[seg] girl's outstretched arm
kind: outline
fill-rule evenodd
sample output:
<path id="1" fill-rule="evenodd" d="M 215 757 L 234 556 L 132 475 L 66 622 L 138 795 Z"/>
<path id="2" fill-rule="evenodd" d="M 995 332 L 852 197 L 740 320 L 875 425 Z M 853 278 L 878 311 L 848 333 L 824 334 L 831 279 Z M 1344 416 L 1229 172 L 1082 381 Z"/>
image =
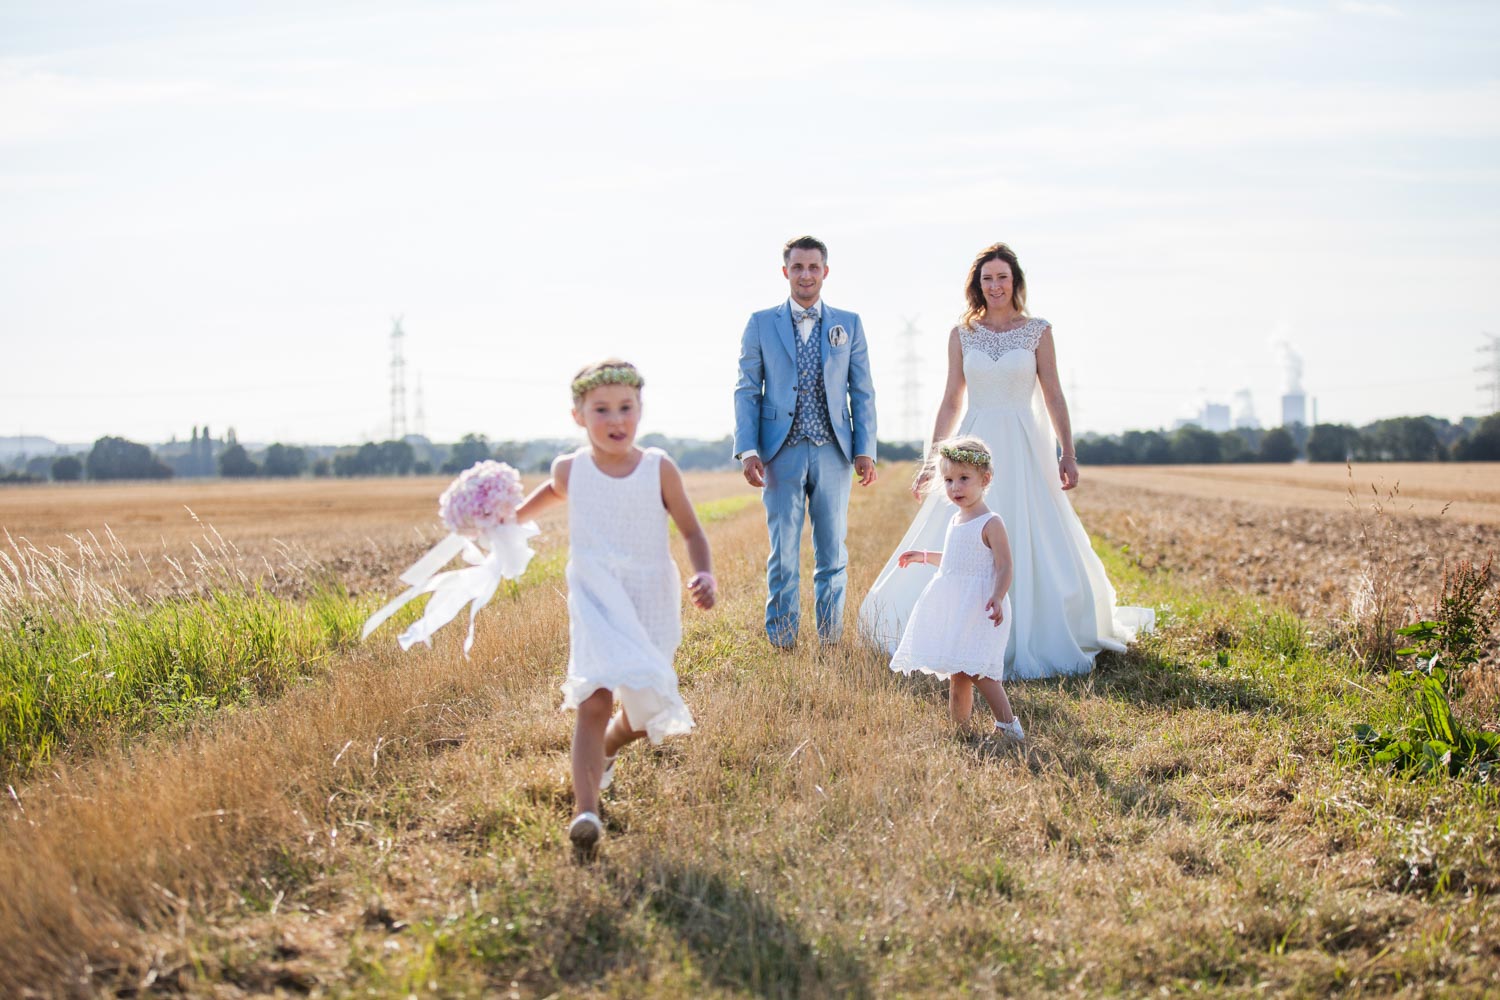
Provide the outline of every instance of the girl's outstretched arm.
<path id="1" fill-rule="evenodd" d="M 670 458 L 664 456 L 661 462 L 661 488 L 663 503 L 683 538 L 695 573 L 686 584 L 695 606 L 705 609 L 713 607 L 716 597 L 716 583 L 712 574 L 712 560 L 708 541 L 686 492 L 681 473 Z"/>
<path id="2" fill-rule="evenodd" d="M 996 579 L 994 592 L 990 600 L 986 602 L 985 611 L 997 627 L 1001 623 L 1003 614 L 1002 602 L 1009 590 L 1013 580 L 1013 562 L 1007 534 L 1002 520 L 998 517 L 991 517 L 982 530 L 982 540 L 992 551 L 996 573 Z"/>
<path id="3" fill-rule="evenodd" d="M 566 501 L 568 476 L 572 461 L 571 456 L 559 456 L 552 462 L 551 477 L 534 489 L 517 509 L 516 520 L 522 522 L 533 519 L 548 509 Z"/>
<path id="4" fill-rule="evenodd" d="M 898 567 L 904 568 L 915 563 L 937 566 L 941 564 L 942 555 L 941 551 L 921 550 L 906 550 L 898 556 Z"/>

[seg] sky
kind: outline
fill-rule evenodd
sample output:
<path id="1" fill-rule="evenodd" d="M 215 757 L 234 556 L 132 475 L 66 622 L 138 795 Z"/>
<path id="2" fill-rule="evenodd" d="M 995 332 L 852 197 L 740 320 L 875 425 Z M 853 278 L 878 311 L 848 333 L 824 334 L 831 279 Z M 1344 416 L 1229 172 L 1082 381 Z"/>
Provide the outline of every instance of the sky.
<path id="1" fill-rule="evenodd" d="M 390 436 L 392 320 L 403 328 L 408 427 L 434 439 L 575 437 L 567 384 L 581 365 L 613 354 L 633 360 L 647 376 L 643 431 L 711 439 L 730 433 L 740 337 L 750 312 L 786 299 L 779 251 L 788 238 L 810 232 L 831 246 L 825 301 L 860 313 L 869 340 L 882 439 L 922 437 L 936 409 L 966 269 L 979 249 L 1003 239 L 1021 256 L 1032 313 L 1050 320 L 1076 431 L 1158 427 L 1248 389 L 1261 422 L 1278 423 L 1290 351 L 1322 421 L 1356 423 L 1419 412 L 1454 419 L 1491 410 L 1479 347 L 1500 330 L 1500 3 L 1411 2 L 1023 4 L 937 0 L 919 3 L 638 0 L 551 3 L 131 0 L 0 0 L 0 431 L 81 443 L 109 433 L 149 443 L 188 438 L 197 425 L 253 442 L 350 443 Z"/>

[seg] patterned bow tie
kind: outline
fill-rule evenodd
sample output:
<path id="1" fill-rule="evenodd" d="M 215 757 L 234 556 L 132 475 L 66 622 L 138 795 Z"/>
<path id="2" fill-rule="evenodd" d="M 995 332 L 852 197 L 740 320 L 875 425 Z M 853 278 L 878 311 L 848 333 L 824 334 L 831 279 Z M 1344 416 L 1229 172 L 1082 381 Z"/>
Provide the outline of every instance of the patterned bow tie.
<path id="1" fill-rule="evenodd" d="M 818 311 L 814 309 L 799 310 L 794 308 L 793 313 L 794 323 L 799 326 L 805 320 L 810 320 L 816 323 L 819 317 Z"/>

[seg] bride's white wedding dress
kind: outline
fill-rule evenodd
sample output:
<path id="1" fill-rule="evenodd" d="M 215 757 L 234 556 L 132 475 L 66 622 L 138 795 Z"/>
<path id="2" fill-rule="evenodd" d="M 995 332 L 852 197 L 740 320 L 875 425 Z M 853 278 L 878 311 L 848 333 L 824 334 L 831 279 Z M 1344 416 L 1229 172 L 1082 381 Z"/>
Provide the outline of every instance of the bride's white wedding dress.
<path id="1" fill-rule="evenodd" d="M 1154 611 L 1145 608 L 1117 607 L 1115 593 L 1058 479 L 1055 437 L 1048 420 L 1037 377 L 1035 350 L 1049 324 L 1033 317 L 1018 328 L 1000 333 L 976 324 L 959 330 L 969 404 L 956 433 L 981 437 L 993 452 L 993 480 L 986 493 L 986 504 L 1003 518 L 1013 555 L 1011 640 L 1005 652 L 1005 679 L 1029 679 L 1088 672 L 1100 650 L 1123 650 L 1138 632 L 1154 627 Z M 859 615 L 859 630 L 889 652 L 896 648 L 911 610 L 935 570 L 920 563 L 901 570 L 896 558 L 907 549 L 940 550 L 954 508 L 940 487 L 928 497 L 863 602 Z"/>

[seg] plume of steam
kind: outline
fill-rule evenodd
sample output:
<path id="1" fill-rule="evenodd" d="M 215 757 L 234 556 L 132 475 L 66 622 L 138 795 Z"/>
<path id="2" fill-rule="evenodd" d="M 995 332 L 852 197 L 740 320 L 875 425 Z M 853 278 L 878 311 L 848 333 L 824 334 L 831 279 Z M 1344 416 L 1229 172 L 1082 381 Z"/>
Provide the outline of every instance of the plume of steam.
<path id="1" fill-rule="evenodd" d="M 1233 420 L 1233 426 L 1239 428 L 1259 428 L 1260 425 L 1255 413 L 1251 390 L 1247 387 L 1242 387 L 1234 393 L 1235 409 Z"/>

